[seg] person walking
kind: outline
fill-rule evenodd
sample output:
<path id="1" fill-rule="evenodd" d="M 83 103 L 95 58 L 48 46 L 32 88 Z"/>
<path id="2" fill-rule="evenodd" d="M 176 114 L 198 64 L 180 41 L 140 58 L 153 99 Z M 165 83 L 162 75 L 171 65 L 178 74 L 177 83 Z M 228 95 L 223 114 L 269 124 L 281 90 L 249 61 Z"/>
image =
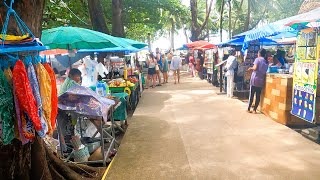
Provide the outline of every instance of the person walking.
<path id="1" fill-rule="evenodd" d="M 171 63 L 170 68 L 174 73 L 174 80 L 175 80 L 174 84 L 178 83 L 177 82 L 177 79 L 179 84 L 180 82 L 180 72 L 181 62 L 181 58 L 178 56 L 173 56 Z"/>
<path id="2" fill-rule="evenodd" d="M 159 48 L 156 48 L 156 57 L 155 57 L 157 62 L 156 69 L 156 79 L 158 79 L 159 83 L 158 82 L 157 86 L 161 86 L 161 70 L 163 65 L 162 62 L 162 58 Z"/>
<path id="3" fill-rule="evenodd" d="M 164 56 L 166 55 L 162 55 L 162 62 L 163 64 L 162 71 L 164 79 L 163 83 L 166 84 L 164 83 L 168 83 L 168 72 L 169 66 L 167 57 Z"/>
<path id="4" fill-rule="evenodd" d="M 231 98 L 233 97 L 234 85 L 234 76 L 235 70 L 237 67 L 237 60 L 235 56 L 235 52 L 237 52 L 233 49 L 232 48 L 229 52 L 229 56 L 227 60 L 227 62 L 225 68 L 225 75 L 227 78 L 227 97 Z"/>
<path id="5" fill-rule="evenodd" d="M 157 63 L 153 54 L 149 54 L 149 58 L 147 62 L 148 68 L 148 73 L 146 85 L 146 89 L 148 89 L 150 80 L 152 81 L 152 88 L 154 88 L 156 84 L 155 85 L 156 81 L 156 67 Z"/>
<path id="6" fill-rule="evenodd" d="M 248 107 L 248 112 L 252 113 L 251 112 L 251 107 L 253 102 L 254 94 L 255 96 L 255 104 L 253 110 L 254 113 L 257 113 L 257 109 L 259 105 L 260 101 L 261 92 L 263 87 L 265 84 L 266 77 L 266 73 L 268 68 L 267 51 L 265 49 L 261 49 L 258 54 L 258 58 L 255 59 L 253 67 L 249 68 L 249 70 L 253 70 L 250 81 L 250 95 Z"/>
<path id="7" fill-rule="evenodd" d="M 189 57 L 189 67 L 191 74 L 192 77 L 195 77 L 195 61 L 193 56 L 191 54 Z"/>

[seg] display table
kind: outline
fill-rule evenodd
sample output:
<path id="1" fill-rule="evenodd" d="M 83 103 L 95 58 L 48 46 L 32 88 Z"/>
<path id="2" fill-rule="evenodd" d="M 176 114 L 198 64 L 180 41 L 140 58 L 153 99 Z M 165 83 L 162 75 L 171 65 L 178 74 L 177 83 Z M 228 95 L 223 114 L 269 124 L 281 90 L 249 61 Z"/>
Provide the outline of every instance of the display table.
<path id="1" fill-rule="evenodd" d="M 290 112 L 292 107 L 292 92 L 293 76 L 288 74 L 268 73 L 266 79 L 266 85 L 263 91 L 261 96 L 260 111 L 275 121 L 284 125 L 288 125 L 293 126 L 306 124 L 308 123 L 294 116 L 292 116 Z"/>
<path id="2" fill-rule="evenodd" d="M 114 111 L 113 116 L 115 120 L 125 121 L 127 118 L 127 100 L 128 94 L 123 92 L 124 93 L 112 93 L 112 96 L 119 98 L 120 102 L 121 100 L 121 105 Z"/>

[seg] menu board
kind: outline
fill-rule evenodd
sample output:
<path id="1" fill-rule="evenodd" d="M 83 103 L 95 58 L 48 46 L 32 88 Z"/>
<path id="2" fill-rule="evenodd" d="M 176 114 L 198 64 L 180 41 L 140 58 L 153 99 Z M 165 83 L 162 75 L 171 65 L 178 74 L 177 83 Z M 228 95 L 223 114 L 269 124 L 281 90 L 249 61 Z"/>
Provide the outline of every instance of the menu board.
<path id="1" fill-rule="evenodd" d="M 294 69 L 293 86 L 293 95 L 292 108 L 291 113 L 296 116 L 308 122 L 313 123 L 315 119 L 316 101 L 317 82 L 318 72 L 318 52 L 320 49 L 320 38 L 317 32 L 313 31 L 309 32 L 300 32 L 297 39 L 296 52 Z"/>

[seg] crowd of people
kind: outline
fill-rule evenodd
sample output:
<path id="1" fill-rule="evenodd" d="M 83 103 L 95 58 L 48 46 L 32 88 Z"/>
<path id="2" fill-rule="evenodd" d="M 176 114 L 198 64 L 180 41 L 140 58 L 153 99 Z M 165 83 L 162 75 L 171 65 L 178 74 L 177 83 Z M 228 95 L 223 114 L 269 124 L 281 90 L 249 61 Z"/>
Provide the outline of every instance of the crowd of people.
<path id="1" fill-rule="evenodd" d="M 162 84 L 164 84 L 168 83 L 169 74 L 170 70 L 173 74 L 174 78 L 174 84 L 180 83 L 180 72 L 182 65 L 182 61 L 180 57 L 181 56 L 174 55 L 173 52 L 169 52 L 162 55 L 158 47 L 155 54 L 151 53 L 148 56 L 148 58 L 146 62 L 147 64 L 148 69 L 148 73 L 146 81 L 146 85 L 145 89 L 147 89 L 150 87 L 154 88 L 157 86 L 162 86 Z M 162 79 L 163 76 L 163 81 Z"/>

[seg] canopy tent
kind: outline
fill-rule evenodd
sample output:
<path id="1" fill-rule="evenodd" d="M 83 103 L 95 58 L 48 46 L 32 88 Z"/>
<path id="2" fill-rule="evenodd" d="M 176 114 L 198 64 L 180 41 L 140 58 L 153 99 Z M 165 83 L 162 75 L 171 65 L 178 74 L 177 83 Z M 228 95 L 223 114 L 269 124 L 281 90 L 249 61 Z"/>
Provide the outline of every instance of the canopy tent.
<path id="1" fill-rule="evenodd" d="M 182 47 L 175 49 L 178 50 L 188 50 L 189 48 L 184 45 Z"/>
<path id="2" fill-rule="evenodd" d="M 185 44 L 184 46 L 185 46 L 190 49 L 210 49 L 215 48 L 217 47 L 213 44 L 203 40 L 198 40 L 200 41 L 197 41 Z"/>
<path id="3" fill-rule="evenodd" d="M 318 8 L 311 11 L 291 17 L 280 20 L 266 25 L 256 29 L 253 29 L 249 31 L 236 35 L 235 37 L 245 36 L 245 40 L 244 41 L 245 43 L 265 37 L 273 36 L 279 34 L 283 32 L 293 32 L 296 30 L 292 28 L 285 25 L 293 21 L 298 20 L 306 20 L 311 18 L 314 19 L 319 19 L 320 17 L 320 8 Z"/>
<path id="4" fill-rule="evenodd" d="M 240 37 L 233 39 L 227 41 L 222 43 L 216 44 L 219 46 L 225 46 L 229 45 L 238 46 L 243 45 L 245 37 L 243 36 L 241 37 Z M 260 44 L 263 45 L 268 46 L 272 45 L 276 45 L 279 44 L 275 41 L 271 39 L 267 38 L 262 38 L 260 39 L 259 40 Z"/>
<path id="5" fill-rule="evenodd" d="M 266 37 L 273 40 L 278 41 L 279 39 L 292 38 L 297 36 L 298 31 L 293 31 L 289 32 L 283 32 L 274 36 Z"/>

